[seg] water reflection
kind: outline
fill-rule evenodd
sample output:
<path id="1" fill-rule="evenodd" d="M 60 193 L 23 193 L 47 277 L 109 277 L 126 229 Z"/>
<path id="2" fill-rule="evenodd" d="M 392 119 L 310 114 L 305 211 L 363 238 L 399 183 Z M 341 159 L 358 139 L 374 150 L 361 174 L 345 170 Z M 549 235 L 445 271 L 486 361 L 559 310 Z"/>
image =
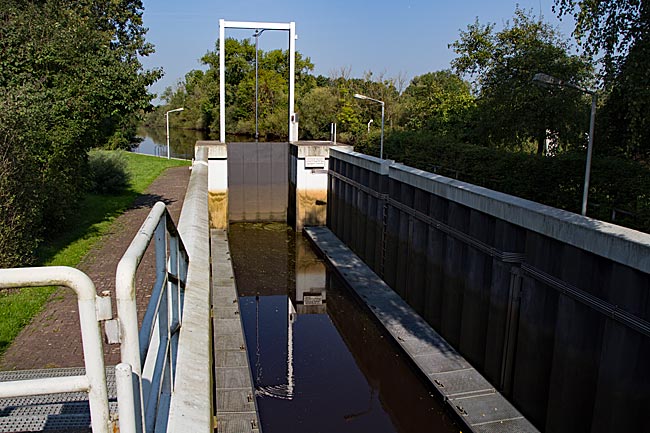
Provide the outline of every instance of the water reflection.
<path id="1" fill-rule="evenodd" d="M 230 242 L 237 284 L 240 295 L 240 306 L 263 430 L 267 433 L 291 431 L 330 432 L 409 432 L 413 431 L 446 432 L 458 431 L 444 413 L 439 404 L 359 304 L 313 252 L 307 242 L 284 224 L 275 223 L 239 224 L 230 225 Z"/>
<path id="2" fill-rule="evenodd" d="M 179 129 L 174 128 L 170 130 L 170 156 L 173 158 L 188 159 L 192 159 L 194 155 L 194 147 L 197 140 L 206 140 L 211 138 L 203 131 Z M 156 128 L 140 127 L 136 133 L 143 140 L 139 145 L 132 148 L 132 152 L 164 157 L 167 157 L 166 132 L 165 128 Z"/>
<path id="3" fill-rule="evenodd" d="M 194 147 L 197 140 L 219 140 L 219 135 L 215 133 L 209 133 L 205 131 L 170 128 L 170 156 L 173 158 L 188 159 L 192 159 L 194 155 Z M 131 149 L 133 152 L 163 157 L 167 157 L 166 132 L 166 127 L 157 128 L 142 126 L 137 129 L 137 136 L 142 139 L 141 143 Z M 226 137 L 227 142 L 243 142 L 252 141 L 250 136 L 238 136 L 229 134 Z M 260 142 L 267 141 L 263 138 L 260 138 Z"/>

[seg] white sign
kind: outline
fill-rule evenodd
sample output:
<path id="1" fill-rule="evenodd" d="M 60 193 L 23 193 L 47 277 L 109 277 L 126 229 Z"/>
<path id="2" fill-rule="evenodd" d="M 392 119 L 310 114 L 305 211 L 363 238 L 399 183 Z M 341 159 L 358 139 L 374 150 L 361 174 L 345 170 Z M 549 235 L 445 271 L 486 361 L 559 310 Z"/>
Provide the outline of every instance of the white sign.
<path id="1" fill-rule="evenodd" d="M 326 160 L 324 156 L 306 156 L 305 159 L 305 168 L 324 168 Z"/>
<path id="2" fill-rule="evenodd" d="M 311 305 L 322 305 L 322 295 L 304 295 L 303 300 L 304 305 L 308 306 Z"/>

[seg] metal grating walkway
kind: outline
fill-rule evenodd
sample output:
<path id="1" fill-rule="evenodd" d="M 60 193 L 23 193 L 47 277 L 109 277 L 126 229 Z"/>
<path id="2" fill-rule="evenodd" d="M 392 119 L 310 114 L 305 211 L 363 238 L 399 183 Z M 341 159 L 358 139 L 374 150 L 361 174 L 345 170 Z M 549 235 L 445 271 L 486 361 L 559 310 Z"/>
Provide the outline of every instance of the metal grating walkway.
<path id="1" fill-rule="evenodd" d="M 45 431 L 49 432 L 84 433 L 91 432 L 90 423 L 90 414 L 87 394 L 82 392 L 0 399 L 0 432 L 4 433 Z M 32 370 L 10 371 L 0 372 L 0 382 L 77 375 L 85 375 L 85 368 L 67 368 Z M 114 367 L 107 367 L 106 372 L 109 397 L 109 407 L 111 415 L 117 415 L 117 405 Z"/>
<path id="2" fill-rule="evenodd" d="M 261 430 L 243 331 L 235 282 L 228 242 L 227 232 L 223 230 L 211 230 L 212 284 L 215 372 L 216 404 L 217 432 L 222 433 L 259 433 Z"/>

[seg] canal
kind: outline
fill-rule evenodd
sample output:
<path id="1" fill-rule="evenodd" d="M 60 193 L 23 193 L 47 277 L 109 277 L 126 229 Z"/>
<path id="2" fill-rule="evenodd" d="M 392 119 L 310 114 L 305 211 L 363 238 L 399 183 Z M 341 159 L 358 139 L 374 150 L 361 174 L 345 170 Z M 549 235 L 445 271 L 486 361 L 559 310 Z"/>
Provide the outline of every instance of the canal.
<path id="1" fill-rule="evenodd" d="M 262 427 L 265 433 L 294 431 L 309 432 L 459 432 L 458 428 L 393 343 L 366 312 L 365 308 L 315 254 L 306 240 L 283 223 L 231 223 L 229 233 L 230 243 L 248 352 Z"/>

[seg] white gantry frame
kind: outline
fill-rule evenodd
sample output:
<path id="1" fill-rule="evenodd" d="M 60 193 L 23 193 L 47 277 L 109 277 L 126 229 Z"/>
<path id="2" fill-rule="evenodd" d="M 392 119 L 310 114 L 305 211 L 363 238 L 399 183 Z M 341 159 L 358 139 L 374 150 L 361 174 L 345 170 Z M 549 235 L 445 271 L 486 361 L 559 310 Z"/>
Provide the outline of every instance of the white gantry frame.
<path id="1" fill-rule="evenodd" d="M 295 76 L 295 42 L 296 38 L 295 27 L 295 22 L 285 23 L 255 22 L 227 21 L 221 18 L 219 22 L 220 28 L 219 34 L 220 88 L 220 142 L 226 143 L 225 112 L 225 28 L 258 30 L 259 29 L 272 30 L 282 30 L 289 31 L 289 111 L 288 116 L 289 142 L 293 142 L 297 140 L 296 132 L 292 126 L 296 120 L 294 110 Z"/>

